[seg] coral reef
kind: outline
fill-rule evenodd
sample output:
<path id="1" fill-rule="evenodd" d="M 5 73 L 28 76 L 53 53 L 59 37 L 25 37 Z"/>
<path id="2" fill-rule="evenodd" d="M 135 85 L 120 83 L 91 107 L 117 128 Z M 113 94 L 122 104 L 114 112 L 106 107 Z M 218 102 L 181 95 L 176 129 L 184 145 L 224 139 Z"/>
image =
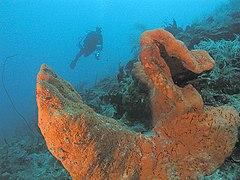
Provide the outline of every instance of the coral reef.
<path id="1" fill-rule="evenodd" d="M 80 96 L 68 83 L 59 77 L 46 65 L 42 65 L 37 80 L 37 100 L 39 111 L 39 126 L 47 144 L 48 148 L 53 155 L 59 159 L 74 179 L 82 178 L 91 179 L 136 179 L 140 178 L 151 179 L 156 178 L 161 179 L 196 178 L 213 173 L 223 162 L 230 154 L 237 140 L 237 130 L 239 123 L 238 113 L 232 107 L 220 107 L 216 108 L 204 106 L 200 95 L 191 85 L 181 88 L 174 84 L 171 76 L 171 72 L 167 64 L 161 56 L 161 49 L 164 48 L 169 56 L 173 56 L 179 59 L 182 63 L 184 68 L 197 73 L 213 68 L 214 63 L 208 54 L 204 51 L 195 51 L 189 52 L 181 42 L 175 40 L 172 35 L 160 29 L 152 31 L 148 31 L 141 36 L 141 56 L 142 66 L 138 64 L 136 71 L 142 81 L 146 80 L 147 86 L 150 87 L 154 126 L 152 130 L 152 134 L 144 135 L 131 131 L 125 126 L 117 122 L 113 119 L 108 118 L 96 113 L 89 107 L 85 105 Z"/>
<path id="2" fill-rule="evenodd" d="M 116 106 L 112 105 L 114 101 L 118 101 L 118 92 L 119 90 L 118 85 L 117 78 L 113 76 L 114 77 L 107 77 L 102 80 L 91 88 L 89 89 L 83 89 L 80 87 L 75 88 L 82 97 L 83 97 L 84 101 L 98 113 L 100 113 L 108 117 L 115 117 L 115 114 L 118 109 L 118 107 L 114 108 Z M 120 105 L 115 105 L 118 106 Z"/>
<path id="3" fill-rule="evenodd" d="M 240 57 L 240 35 L 236 35 L 234 40 L 226 40 L 222 39 L 222 40 L 216 42 L 210 39 L 211 40 L 206 41 L 202 41 L 197 45 L 194 46 L 195 49 L 203 49 L 207 51 L 213 56 L 216 61 L 216 66 L 210 74 L 210 78 L 214 80 L 218 79 L 222 79 L 223 76 L 225 80 L 227 75 L 229 79 L 229 75 L 233 74 L 237 74 L 240 70 L 240 61 L 239 63 Z"/>
<path id="4" fill-rule="evenodd" d="M 89 89 L 83 89 L 81 85 L 75 88 L 81 96 L 86 104 L 93 108 L 96 112 L 111 118 L 115 119 L 119 122 L 124 124 L 131 128 L 131 130 L 142 133 L 148 131 L 148 129 L 152 128 L 151 123 L 148 119 L 151 119 L 151 112 L 149 98 L 149 91 L 146 85 L 139 80 L 132 71 L 134 66 L 134 62 L 138 62 L 136 59 L 132 59 L 123 67 L 122 65 L 119 69 L 119 72 L 116 77 L 109 77 L 105 78 L 95 85 Z"/>
<path id="5" fill-rule="evenodd" d="M 235 107 L 240 113 L 240 107 L 239 72 L 239 24 L 240 16 L 239 12 L 240 0 L 230 0 L 230 4 L 226 5 L 212 14 L 203 18 L 189 26 L 184 30 L 178 26 L 176 20 L 172 20 L 172 24 L 166 23 L 164 29 L 172 33 L 178 39 L 182 40 L 189 49 L 193 48 L 206 50 L 216 62 L 215 68 L 211 71 L 198 75 L 182 68 L 172 68 L 168 61 L 174 61 L 174 67 L 177 62 L 177 58 L 166 57 L 167 52 L 161 53 L 170 69 L 173 81 L 178 86 L 183 87 L 187 84 L 191 83 L 198 91 L 201 95 L 205 105 L 218 106 L 226 105 Z M 93 108 L 96 112 L 106 116 L 115 118 L 115 121 L 127 125 L 129 130 L 141 133 L 143 137 L 152 133 L 151 112 L 152 114 L 151 103 L 152 95 L 156 89 L 151 80 L 141 68 L 141 63 L 134 64 L 138 59 L 140 50 L 139 39 L 139 35 L 147 29 L 143 24 L 136 24 L 134 33 L 130 38 L 134 45 L 132 51 L 134 57 L 124 68 L 124 72 L 119 71 L 119 79 L 116 77 L 108 77 L 104 79 L 90 88 L 83 82 L 74 87 L 80 94 L 86 104 Z M 0 179 L 71 179 L 71 177 L 58 160 L 48 151 L 42 136 L 37 140 L 24 128 L 20 127 L 14 140 L 7 139 L 3 136 L 0 140 Z M 219 179 L 240 179 L 240 158 L 239 154 L 240 150 L 240 144 L 238 141 L 233 152 L 217 170 L 212 174 L 201 178 L 206 180 Z M 38 128 L 35 123 L 29 126 Z M 240 134 L 237 139 L 240 140 Z M 165 164 L 169 166 L 170 162 Z M 164 154 L 160 151 L 159 153 Z"/>
<path id="6" fill-rule="evenodd" d="M 31 139 L 33 138 L 25 135 L 23 139 L 14 139 L 11 143 L 5 144 L 0 146 L 0 180 L 15 179 L 51 179 L 49 180 L 56 179 L 70 179 L 70 176 L 67 171 L 63 168 L 61 163 L 53 157 L 47 149 L 43 137 L 40 141 L 36 142 Z"/>
<path id="7" fill-rule="evenodd" d="M 164 22 L 165 26 L 164 24 L 164 29 L 169 32 L 174 36 L 175 36 L 180 33 L 184 31 L 183 30 L 180 26 L 179 28 L 175 19 L 174 20 L 173 18 L 172 23 Z"/>
<path id="8" fill-rule="evenodd" d="M 240 103 L 239 105 L 240 97 L 240 88 L 238 84 L 238 81 L 240 78 L 240 36 L 236 34 L 236 39 L 231 41 L 221 40 L 216 42 L 212 40 L 205 41 L 201 41 L 198 45 L 194 45 L 197 50 L 198 48 L 203 49 L 209 52 L 214 59 L 216 60 L 216 64 L 214 69 L 209 73 L 205 73 L 198 77 L 198 81 L 192 82 L 198 89 L 203 94 L 204 102 L 210 105 L 221 105 L 226 104 L 233 105 L 240 113 Z"/>
<path id="9" fill-rule="evenodd" d="M 240 5 L 240 1 L 238 0 L 232 0 L 218 8 L 212 13 L 202 18 L 190 25 L 185 28 L 187 29 L 183 30 L 182 28 L 178 27 L 176 21 L 174 21 L 174 19 L 172 24 L 168 24 L 163 28 L 170 32 L 178 39 L 179 39 L 184 42 L 189 49 L 193 49 L 194 45 L 195 45 L 207 39 L 211 39 L 215 41 L 218 41 L 222 39 L 228 40 L 232 40 L 235 39 L 235 34 L 240 34 L 240 13 L 239 9 Z"/>

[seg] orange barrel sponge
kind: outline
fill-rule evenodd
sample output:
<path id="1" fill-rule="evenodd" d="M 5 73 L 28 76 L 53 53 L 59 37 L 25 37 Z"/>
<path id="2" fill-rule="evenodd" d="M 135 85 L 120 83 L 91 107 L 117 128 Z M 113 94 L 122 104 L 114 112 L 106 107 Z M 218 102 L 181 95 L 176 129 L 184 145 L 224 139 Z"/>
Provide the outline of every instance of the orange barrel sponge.
<path id="1" fill-rule="evenodd" d="M 210 70 L 214 67 L 215 63 L 213 59 L 209 55 L 206 51 L 200 50 L 189 51 L 184 44 L 180 41 L 176 40 L 172 34 L 162 29 L 153 30 L 144 32 L 141 36 L 140 43 L 141 47 L 140 58 L 142 63 L 142 67 L 145 72 L 150 78 L 154 84 L 157 90 L 156 94 L 159 98 L 155 97 L 152 102 L 153 118 L 153 124 L 157 123 L 159 120 L 164 121 L 165 118 L 163 117 L 168 111 L 167 117 L 173 118 L 174 116 L 176 117 L 186 113 L 194 112 L 201 113 L 203 110 L 203 103 L 201 95 L 197 91 L 194 87 L 190 84 L 183 88 L 181 88 L 174 84 L 172 77 L 173 70 L 177 71 L 184 68 L 191 71 L 195 73 L 202 73 L 203 71 Z M 158 107 L 161 103 L 161 108 Z M 174 57 L 176 59 L 169 59 Z M 171 66 L 171 70 L 169 66 Z"/>
<path id="2" fill-rule="evenodd" d="M 164 180 L 169 179 L 196 179 L 214 172 L 224 161 L 227 156 L 229 156 L 237 140 L 237 129 L 239 125 L 239 119 L 238 114 L 234 108 L 228 107 L 205 107 L 201 113 L 197 112 L 190 112 L 178 116 L 166 117 L 166 120 L 161 123 L 161 126 L 155 126 L 152 135 L 145 135 L 131 131 L 126 127 L 113 119 L 105 117 L 95 112 L 83 102 L 80 96 L 69 83 L 62 79 L 47 66 L 42 65 L 37 77 L 37 87 L 36 96 L 38 108 L 38 125 L 43 135 L 49 150 L 63 165 L 69 172 L 73 179 L 91 179 L 95 180 L 116 179 L 160 179 Z"/>

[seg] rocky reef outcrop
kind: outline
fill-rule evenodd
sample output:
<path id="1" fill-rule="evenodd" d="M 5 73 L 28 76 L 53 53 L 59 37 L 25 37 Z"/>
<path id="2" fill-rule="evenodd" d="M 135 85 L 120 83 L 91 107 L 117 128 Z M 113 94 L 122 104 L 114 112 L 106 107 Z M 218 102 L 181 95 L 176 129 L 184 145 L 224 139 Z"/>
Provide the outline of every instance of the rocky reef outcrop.
<path id="1" fill-rule="evenodd" d="M 60 161 L 57 160 L 48 150 L 44 141 L 44 139 L 39 136 L 38 140 L 34 139 L 34 137 L 26 135 L 22 136 L 18 134 L 17 138 L 15 138 L 11 143 L 6 140 L 4 146 L 2 143 L 0 146 L 0 180 L 19 179 L 40 179 L 38 178 L 45 179 L 70 179 L 71 177 L 67 171 L 63 167 Z"/>
<path id="2" fill-rule="evenodd" d="M 99 114 L 85 104 L 79 94 L 73 89 L 71 85 L 62 79 L 47 66 L 43 64 L 37 78 L 37 97 L 39 126 L 47 144 L 49 150 L 63 165 L 70 173 L 74 179 L 152 179 L 156 178 L 163 179 L 195 178 L 213 173 L 231 153 L 237 140 L 237 131 L 239 124 L 239 115 L 233 107 L 216 107 L 204 106 L 200 95 L 191 85 L 181 88 L 174 84 L 169 67 L 161 55 L 163 47 L 168 55 L 179 59 L 185 69 L 198 73 L 213 68 L 214 63 L 210 56 L 204 51 L 189 52 L 185 46 L 179 41 L 175 40 L 171 34 L 161 29 L 145 32 L 141 38 L 141 58 L 142 64 L 135 65 L 139 74 L 140 79 L 145 80 L 150 89 L 153 130 L 147 135 L 134 132 L 124 125 L 112 119 Z"/>
<path id="3" fill-rule="evenodd" d="M 202 41 L 205 41 L 209 39 L 216 41 L 223 40 L 221 39 L 228 40 L 234 40 L 236 34 L 240 34 L 240 11 L 239 13 L 240 1 L 238 0 L 230 0 L 230 1 L 217 8 L 214 12 L 202 18 L 188 26 L 184 29 L 178 26 L 177 27 L 177 23 L 173 18 L 173 22 L 165 25 L 165 30 L 170 32 L 178 39 L 184 42 L 188 48 L 193 49 L 194 46 Z"/>

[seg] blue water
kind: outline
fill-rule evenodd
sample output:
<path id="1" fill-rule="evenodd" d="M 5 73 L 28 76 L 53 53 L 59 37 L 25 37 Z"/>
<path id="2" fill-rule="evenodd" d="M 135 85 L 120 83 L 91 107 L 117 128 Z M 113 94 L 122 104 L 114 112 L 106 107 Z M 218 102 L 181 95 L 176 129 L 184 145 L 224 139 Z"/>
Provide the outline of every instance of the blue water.
<path id="1" fill-rule="evenodd" d="M 223 3 L 227 2 L 227 0 L 149 0 L 142 1 L 130 0 L 54 0 L 0 0 L 0 72 L 2 75 L 3 67 L 3 63 L 6 57 L 17 53 L 18 55 L 7 62 L 5 70 L 4 79 L 7 89 L 12 98 L 15 105 L 19 111 L 30 122 L 37 114 L 37 109 L 35 99 L 35 93 L 36 77 L 41 64 L 45 63 L 51 67 L 55 72 L 68 81 L 74 86 L 80 82 L 87 82 L 89 87 L 97 80 L 98 81 L 104 77 L 117 73 L 120 61 L 124 65 L 132 56 L 130 52 L 133 44 L 129 38 L 131 34 L 137 33 L 133 25 L 137 23 L 145 24 L 148 29 L 162 27 L 166 21 L 171 22 L 174 17 L 180 27 L 184 27 L 210 13 L 218 6 Z M 77 65 L 76 69 L 72 70 L 68 67 L 78 51 L 76 44 L 79 37 L 84 36 L 88 30 L 95 30 L 96 25 L 103 27 L 104 48 L 99 61 L 95 60 L 93 55 L 86 58 L 81 57 Z M 6 137 L 13 136 L 16 130 L 20 131 L 26 128 L 22 120 L 13 109 L 3 89 L 1 79 L 0 82 L 0 135 Z"/>

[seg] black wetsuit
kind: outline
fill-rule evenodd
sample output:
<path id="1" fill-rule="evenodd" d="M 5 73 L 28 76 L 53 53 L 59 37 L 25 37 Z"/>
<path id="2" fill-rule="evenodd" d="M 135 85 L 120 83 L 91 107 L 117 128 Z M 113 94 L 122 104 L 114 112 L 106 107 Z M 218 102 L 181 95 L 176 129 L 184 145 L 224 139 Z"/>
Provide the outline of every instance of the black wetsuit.
<path id="1" fill-rule="evenodd" d="M 91 54 L 96 50 L 101 51 L 103 47 L 103 40 L 101 32 L 100 32 L 93 31 L 89 32 L 83 42 L 83 46 L 72 62 L 70 66 L 73 69 L 75 67 L 78 60 L 82 55 L 85 57 L 89 56 Z"/>

